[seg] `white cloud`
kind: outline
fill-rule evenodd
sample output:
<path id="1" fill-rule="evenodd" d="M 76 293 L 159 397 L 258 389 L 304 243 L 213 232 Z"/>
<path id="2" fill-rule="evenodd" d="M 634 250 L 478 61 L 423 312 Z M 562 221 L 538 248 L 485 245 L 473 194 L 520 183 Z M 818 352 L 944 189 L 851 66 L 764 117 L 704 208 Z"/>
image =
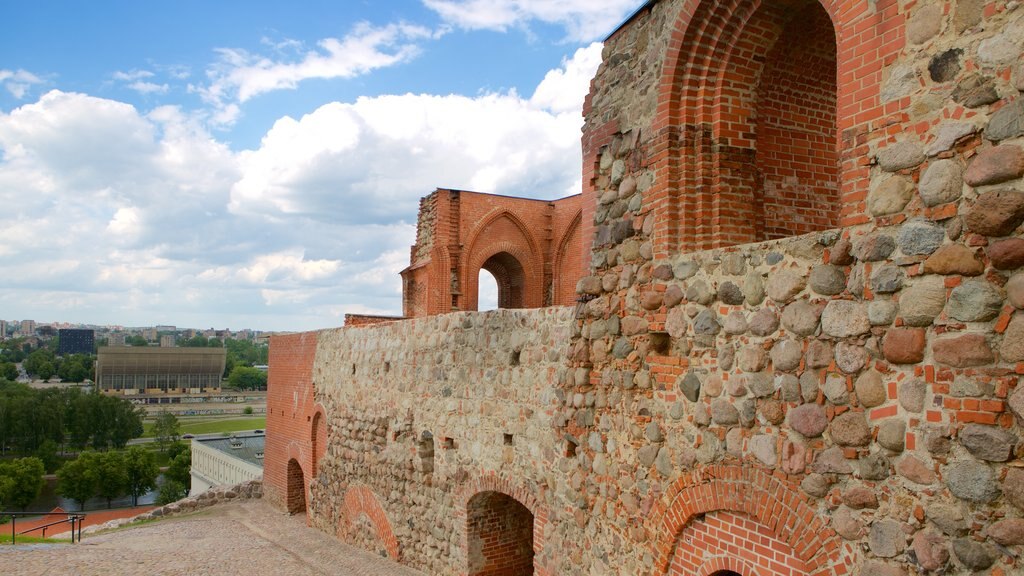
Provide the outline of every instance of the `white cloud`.
<path id="1" fill-rule="evenodd" d="M 327 38 L 319 41 L 317 49 L 306 51 L 296 60 L 277 60 L 238 49 L 224 48 L 218 50 L 220 60 L 206 72 L 211 82 L 207 85 L 191 85 L 190 89 L 197 92 L 220 112 L 213 116 L 215 122 L 227 124 L 234 122 L 238 115 L 237 105 L 266 92 L 296 88 L 300 82 L 310 79 L 352 78 L 374 70 L 409 61 L 420 53 L 417 42 L 434 36 L 433 32 L 423 27 L 401 23 L 377 27 L 366 23 L 360 23 L 345 38 Z M 273 44 L 272 48 L 277 52 L 298 47 L 292 40 Z"/>
<path id="2" fill-rule="evenodd" d="M 530 100 L 533 105 L 557 112 L 571 112 L 580 110 L 581 104 L 589 92 L 590 80 L 595 74 L 601 62 L 603 43 L 595 42 L 588 46 L 577 50 L 571 59 L 564 61 L 561 68 L 550 70 L 536 89 Z"/>
<path id="3" fill-rule="evenodd" d="M 152 78 L 155 74 L 153 72 L 146 70 L 133 70 L 128 72 L 120 71 L 113 72 L 113 78 L 116 80 L 126 82 L 132 82 L 148 78 Z"/>
<path id="4" fill-rule="evenodd" d="M 34 74 L 23 69 L 13 70 L 0 69 L 0 85 L 5 89 L 16 99 L 20 100 L 24 98 L 30 88 L 34 85 L 42 84 L 43 80 Z"/>
<path id="5" fill-rule="evenodd" d="M 633 10 L 644 3 L 640 0 L 423 0 L 424 5 L 438 13 L 445 21 L 466 29 L 485 29 L 503 31 L 515 27 L 527 26 L 532 21 L 565 26 L 570 39 L 587 42 L 607 36 Z"/>
<path id="6" fill-rule="evenodd" d="M 594 46 L 578 52 L 526 99 L 512 91 L 475 96 L 393 95 L 325 105 L 298 119 L 282 118 L 265 134 L 258 149 L 235 152 L 211 135 L 196 116 L 170 105 L 143 112 L 126 103 L 56 90 L 0 116 L 0 242 L 0 301 L 18 303 L 15 316 L 140 325 L 167 322 L 182 325 L 297 330 L 339 325 L 345 313 L 401 313 L 399 272 L 407 263 L 419 198 L 439 186 L 547 198 L 580 191 L 579 106 L 570 107 L 556 95 L 581 93 Z"/>

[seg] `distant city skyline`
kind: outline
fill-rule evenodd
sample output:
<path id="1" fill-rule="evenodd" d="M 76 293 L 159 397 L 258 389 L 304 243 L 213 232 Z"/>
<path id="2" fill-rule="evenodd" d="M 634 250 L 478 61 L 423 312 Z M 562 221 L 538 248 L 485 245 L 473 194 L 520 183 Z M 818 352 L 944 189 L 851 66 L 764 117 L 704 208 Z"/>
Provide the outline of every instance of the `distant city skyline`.
<path id="1" fill-rule="evenodd" d="M 601 57 L 601 42 L 642 0 L 572 0 L 556 3 L 531 3 L 520 0 L 398 0 L 394 2 L 302 3 L 300 8 L 269 1 L 208 3 L 188 0 L 167 5 L 110 0 L 81 4 L 45 1 L 5 5 L 7 29 L 0 39 L 0 200 L 6 208 L 0 215 L 0 273 L 3 316 L 136 326 L 172 320 L 180 325 L 258 326 L 265 330 L 308 330 L 342 325 L 345 313 L 401 314 L 401 283 L 398 272 L 408 264 L 419 198 L 440 187 L 552 199 L 581 191 L 580 108 Z"/>

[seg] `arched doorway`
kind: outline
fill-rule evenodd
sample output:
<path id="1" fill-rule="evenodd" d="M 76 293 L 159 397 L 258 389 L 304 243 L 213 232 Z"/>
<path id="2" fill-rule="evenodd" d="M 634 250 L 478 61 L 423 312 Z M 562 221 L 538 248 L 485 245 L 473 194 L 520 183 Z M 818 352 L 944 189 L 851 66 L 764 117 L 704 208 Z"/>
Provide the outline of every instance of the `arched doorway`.
<path id="1" fill-rule="evenodd" d="M 507 252 L 500 252 L 486 259 L 481 268 L 492 275 L 497 285 L 497 308 L 524 308 L 524 300 L 525 274 L 522 264 L 512 255 Z"/>
<path id="2" fill-rule="evenodd" d="M 468 576 L 533 575 L 533 533 L 534 517 L 528 508 L 513 498 L 500 492 L 488 491 L 475 494 L 467 503 Z"/>
<path id="3" fill-rule="evenodd" d="M 288 461 L 287 474 L 287 499 L 286 503 L 287 509 L 290 514 L 306 513 L 306 507 L 305 480 L 303 471 L 297 460 L 292 459 Z"/>
<path id="4" fill-rule="evenodd" d="M 318 475 L 320 461 L 326 451 L 327 435 L 326 423 L 323 420 L 323 412 L 317 411 L 313 417 L 311 429 L 311 440 L 313 457 L 312 466 L 312 474 L 314 478 Z"/>

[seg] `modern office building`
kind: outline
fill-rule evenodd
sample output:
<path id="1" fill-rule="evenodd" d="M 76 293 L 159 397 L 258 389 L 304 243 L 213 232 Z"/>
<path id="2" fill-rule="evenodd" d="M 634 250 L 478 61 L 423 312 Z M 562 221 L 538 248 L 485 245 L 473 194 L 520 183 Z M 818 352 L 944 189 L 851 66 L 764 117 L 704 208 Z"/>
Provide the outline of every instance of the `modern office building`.
<path id="1" fill-rule="evenodd" d="M 103 393 L 129 395 L 196 394 L 219 391 L 226 360 L 226 348 L 113 347 L 100 347 L 96 367 L 96 381 L 98 389 Z"/>
<path id="2" fill-rule="evenodd" d="M 60 329 L 58 332 L 59 343 L 58 344 L 58 355 L 79 354 L 92 354 L 95 349 L 95 331 L 91 329 Z"/>

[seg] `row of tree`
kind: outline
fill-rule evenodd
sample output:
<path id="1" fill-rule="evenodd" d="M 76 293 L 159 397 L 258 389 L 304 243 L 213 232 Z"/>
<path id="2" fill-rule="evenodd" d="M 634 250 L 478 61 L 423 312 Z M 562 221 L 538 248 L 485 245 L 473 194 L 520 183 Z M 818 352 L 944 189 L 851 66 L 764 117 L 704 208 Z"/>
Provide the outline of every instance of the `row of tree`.
<path id="1" fill-rule="evenodd" d="M 29 354 L 22 362 L 22 367 L 28 374 L 47 381 L 54 376 L 59 376 L 63 382 L 82 382 L 93 377 L 94 371 L 94 355 L 76 354 L 61 356 L 56 356 L 52 350 L 45 348 L 41 348 Z"/>
<path id="2" fill-rule="evenodd" d="M 125 399 L 82 391 L 77 388 L 54 388 L 38 390 L 23 384 L 0 380 L 0 454 L 11 452 L 23 455 L 33 455 L 42 448 L 46 441 L 50 441 L 62 451 L 66 448 L 80 450 L 90 447 L 97 450 L 112 448 L 124 448 L 129 440 L 142 435 L 144 411 Z"/>
<path id="3" fill-rule="evenodd" d="M 156 488 L 160 471 L 152 452 L 138 446 L 133 446 L 124 451 L 84 452 L 76 459 L 65 464 L 57 473 L 58 481 L 57 492 L 63 496 L 76 501 L 81 509 L 87 501 L 95 497 L 105 498 L 109 508 L 113 499 L 127 495 L 132 496 L 132 506 L 137 505 L 138 498 Z M 190 478 L 191 453 L 184 444 L 177 443 L 169 453 L 172 457 L 165 473 L 165 478 L 157 502 L 164 503 L 176 501 L 187 494 Z"/>
<path id="4" fill-rule="evenodd" d="M 39 496 L 44 484 L 44 464 L 39 458 L 29 457 L 4 461 L 0 461 L 0 511 L 14 506 L 23 510 Z"/>

